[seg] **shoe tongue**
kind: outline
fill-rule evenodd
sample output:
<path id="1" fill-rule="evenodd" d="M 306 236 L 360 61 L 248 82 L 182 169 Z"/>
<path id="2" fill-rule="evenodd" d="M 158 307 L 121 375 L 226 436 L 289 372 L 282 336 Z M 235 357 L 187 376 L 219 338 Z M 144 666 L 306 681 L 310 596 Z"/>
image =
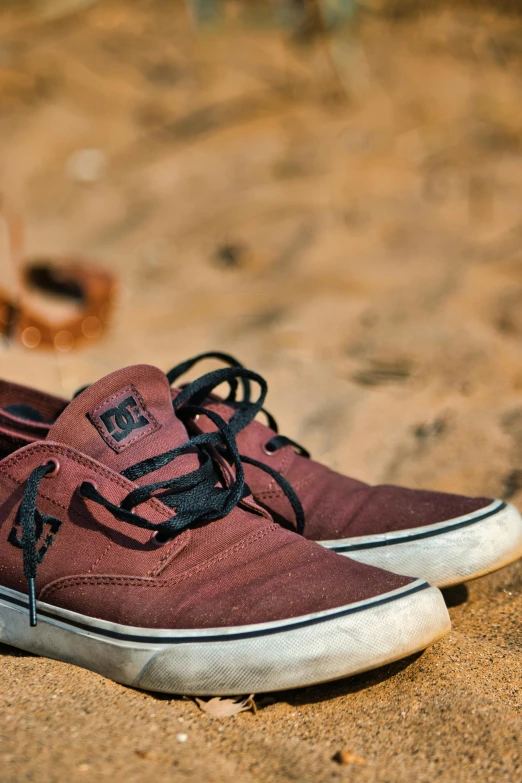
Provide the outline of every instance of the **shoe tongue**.
<path id="1" fill-rule="evenodd" d="M 47 439 L 69 445 L 119 472 L 147 458 L 159 455 L 187 442 L 189 438 L 185 427 L 174 414 L 168 380 L 163 372 L 149 365 L 138 365 L 116 371 L 88 387 L 66 407 L 50 429 Z M 199 463 L 196 454 L 186 454 L 170 463 L 170 476 L 177 476 L 194 469 Z M 158 476 L 149 474 L 136 483 L 143 483 L 158 480 Z"/>

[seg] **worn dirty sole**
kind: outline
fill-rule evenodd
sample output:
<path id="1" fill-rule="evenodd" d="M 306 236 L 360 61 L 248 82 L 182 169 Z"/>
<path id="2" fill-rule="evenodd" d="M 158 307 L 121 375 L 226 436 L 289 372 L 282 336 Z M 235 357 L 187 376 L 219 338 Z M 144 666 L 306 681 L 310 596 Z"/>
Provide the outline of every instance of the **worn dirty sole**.
<path id="1" fill-rule="evenodd" d="M 29 624 L 26 595 L 6 588 L 0 588 L 0 641 L 36 654 L 68 662 L 94 671 L 123 684 L 149 690 L 188 695 L 230 695 L 279 690 L 304 686 L 340 678 L 389 663 L 423 649 L 451 630 L 449 616 L 441 592 L 420 579 L 397 590 L 354 604 L 287 620 L 247 626 L 196 630 L 156 630 L 115 624 L 38 602 L 38 625 L 32 629 Z"/>
<path id="2" fill-rule="evenodd" d="M 488 506 L 473 513 L 439 523 L 397 532 L 318 542 L 325 547 L 356 560 L 400 574 L 418 576 L 439 587 L 446 587 L 464 582 L 497 570 L 522 557 L 522 519 L 518 511 L 511 505 L 498 500 Z"/>

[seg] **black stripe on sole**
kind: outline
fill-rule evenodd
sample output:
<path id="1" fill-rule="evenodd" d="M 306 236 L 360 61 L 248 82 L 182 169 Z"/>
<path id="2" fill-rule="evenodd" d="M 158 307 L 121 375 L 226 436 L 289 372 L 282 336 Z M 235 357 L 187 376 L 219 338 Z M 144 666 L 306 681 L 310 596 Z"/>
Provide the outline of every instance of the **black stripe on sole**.
<path id="1" fill-rule="evenodd" d="M 429 530 L 419 533 L 386 540 L 374 541 L 350 545 L 327 547 L 329 551 L 340 552 L 347 552 L 375 548 L 404 543 L 435 536 L 471 525 L 481 521 L 496 514 L 508 506 L 503 502 L 490 511 L 456 524 L 449 524 L 445 527 L 434 530 Z"/>
<path id="2" fill-rule="evenodd" d="M 247 638 L 258 637 L 314 625 L 369 609 L 373 607 L 380 606 L 421 591 L 431 586 L 426 582 L 422 582 L 396 595 L 389 595 L 366 604 L 347 608 L 335 613 L 322 617 L 309 619 L 272 628 L 226 634 L 218 634 L 211 636 L 177 637 L 139 636 L 97 627 L 78 621 L 63 618 L 48 611 L 38 608 L 38 617 L 45 617 L 59 622 L 64 625 L 72 626 L 99 636 L 103 636 L 122 641 L 127 641 L 145 644 L 168 645 L 190 643 L 223 642 Z M 27 601 L 26 601 L 4 593 L 0 590 L 0 599 L 29 611 Z"/>

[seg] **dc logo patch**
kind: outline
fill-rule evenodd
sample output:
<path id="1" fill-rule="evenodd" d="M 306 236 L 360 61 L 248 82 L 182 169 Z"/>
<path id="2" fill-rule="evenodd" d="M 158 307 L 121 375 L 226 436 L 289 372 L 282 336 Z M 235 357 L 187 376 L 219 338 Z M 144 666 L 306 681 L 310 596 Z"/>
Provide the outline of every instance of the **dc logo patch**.
<path id="1" fill-rule="evenodd" d="M 159 423 L 147 409 L 143 399 L 135 387 L 131 385 L 105 400 L 88 413 L 88 417 L 97 429 L 104 440 L 114 451 L 120 452 L 160 427 Z"/>
<path id="2" fill-rule="evenodd" d="M 149 419 L 142 412 L 134 396 L 129 396 L 116 407 L 110 409 L 101 414 L 100 418 L 106 428 L 108 434 L 118 443 L 119 443 L 131 434 L 135 429 L 139 429 L 149 424 Z"/>

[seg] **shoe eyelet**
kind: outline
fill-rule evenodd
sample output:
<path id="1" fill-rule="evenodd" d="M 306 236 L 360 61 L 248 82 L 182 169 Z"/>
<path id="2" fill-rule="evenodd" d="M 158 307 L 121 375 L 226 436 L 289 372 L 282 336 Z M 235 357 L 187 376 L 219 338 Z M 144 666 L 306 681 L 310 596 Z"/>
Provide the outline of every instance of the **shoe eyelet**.
<path id="1" fill-rule="evenodd" d="M 53 466 L 53 470 L 45 474 L 45 478 L 51 478 L 57 476 L 60 471 L 61 466 L 59 461 L 55 458 L 51 458 L 44 464 L 46 465 Z"/>
<path id="2" fill-rule="evenodd" d="M 172 539 L 172 537 L 170 537 L 164 540 L 159 540 L 158 537 L 160 531 L 154 531 L 150 539 L 150 541 L 154 546 L 159 548 L 164 546 L 169 543 Z"/>
<path id="3" fill-rule="evenodd" d="M 262 448 L 263 448 L 264 453 L 268 456 L 272 456 L 276 453 L 277 449 L 269 445 L 269 442 L 264 444 Z"/>
<path id="4" fill-rule="evenodd" d="M 87 496 L 83 494 L 82 489 L 82 485 L 77 486 L 77 494 L 83 499 L 88 499 Z M 90 482 L 83 482 L 85 483 L 89 483 L 96 490 L 98 490 L 97 484 L 94 482 L 88 481 Z"/>

